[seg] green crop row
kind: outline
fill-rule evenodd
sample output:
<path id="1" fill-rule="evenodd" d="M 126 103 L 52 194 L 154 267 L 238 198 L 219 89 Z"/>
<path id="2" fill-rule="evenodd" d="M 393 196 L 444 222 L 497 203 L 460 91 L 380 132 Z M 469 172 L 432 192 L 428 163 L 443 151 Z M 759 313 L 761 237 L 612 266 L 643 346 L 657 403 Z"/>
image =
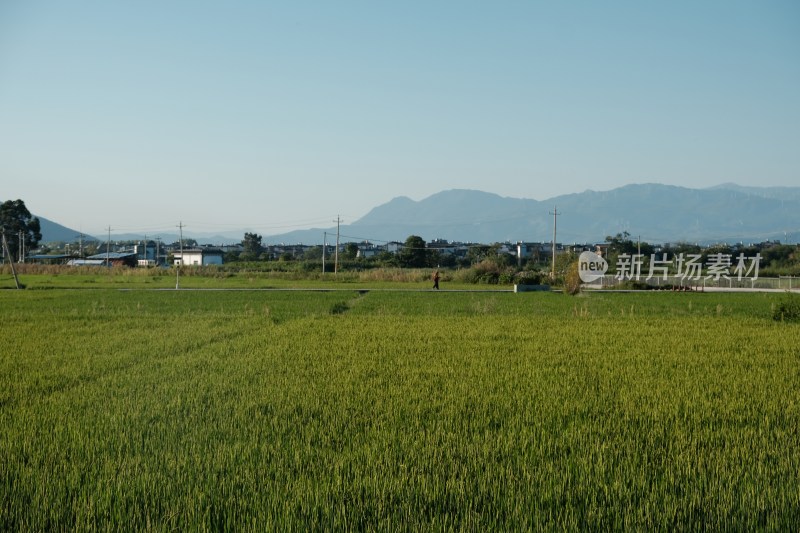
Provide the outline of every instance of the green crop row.
<path id="1" fill-rule="evenodd" d="M 800 515 L 800 324 L 774 322 L 770 314 L 780 296 L 705 294 L 594 294 L 574 299 L 560 294 L 262 291 L 48 291 L 0 292 L 4 348 L 0 360 L 0 530 L 48 530 L 439 530 L 648 529 L 793 530 Z"/>
<path id="2" fill-rule="evenodd" d="M 175 288 L 210 289 L 225 289 L 352 288 L 355 284 L 360 287 L 420 289 L 431 288 L 432 269 L 408 269 L 390 268 L 333 273 L 331 266 L 327 272 L 267 271 L 246 268 L 209 266 L 201 267 L 185 267 L 178 271 L 174 268 L 76 267 L 23 264 L 16 266 L 17 279 L 24 288 L 35 290 L 64 289 L 105 289 L 114 288 L 137 289 L 171 289 Z M 11 289 L 17 286 L 9 264 L 0 265 L 0 289 Z M 461 281 L 456 283 L 451 272 L 445 272 L 442 280 L 443 288 L 454 289 L 475 288 L 474 284 Z M 507 284 L 503 290 L 511 290 L 511 285 Z"/>

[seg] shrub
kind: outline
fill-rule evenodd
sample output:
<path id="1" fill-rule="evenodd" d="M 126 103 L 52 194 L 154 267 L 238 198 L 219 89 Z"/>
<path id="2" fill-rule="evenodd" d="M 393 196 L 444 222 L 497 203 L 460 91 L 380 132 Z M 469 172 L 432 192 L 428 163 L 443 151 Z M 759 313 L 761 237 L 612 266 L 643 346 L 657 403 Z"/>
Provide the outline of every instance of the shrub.
<path id="1" fill-rule="evenodd" d="M 786 322 L 795 322 L 800 321 L 800 297 L 787 293 L 786 297 L 775 306 L 773 310 L 773 319 L 777 321 Z"/>
<path id="2" fill-rule="evenodd" d="M 516 274 L 516 284 L 521 285 L 543 285 L 549 283 L 549 278 L 546 274 L 539 271 L 524 271 Z"/>
<path id="3" fill-rule="evenodd" d="M 496 284 L 500 283 L 507 284 L 513 283 L 514 276 L 513 271 L 498 264 L 497 262 L 488 259 L 480 262 L 467 269 L 463 269 L 456 272 L 453 277 L 454 280 L 466 283 L 481 284 Z"/>
<path id="4" fill-rule="evenodd" d="M 659 287 L 654 286 L 642 281 L 636 280 L 626 280 L 614 286 L 613 288 L 619 290 L 635 290 L 639 291 L 650 290 L 655 290 Z"/>
<path id="5" fill-rule="evenodd" d="M 499 273 L 495 272 L 485 272 L 478 277 L 478 283 L 483 284 L 498 284 L 499 280 Z"/>
<path id="6" fill-rule="evenodd" d="M 510 272 L 504 272 L 499 275 L 498 279 L 498 283 L 503 285 L 507 285 L 515 283 L 514 282 L 514 274 Z"/>
<path id="7" fill-rule="evenodd" d="M 581 292 L 582 281 L 579 272 L 579 266 L 577 260 L 569 266 L 564 278 L 564 292 L 571 295 L 576 295 Z"/>

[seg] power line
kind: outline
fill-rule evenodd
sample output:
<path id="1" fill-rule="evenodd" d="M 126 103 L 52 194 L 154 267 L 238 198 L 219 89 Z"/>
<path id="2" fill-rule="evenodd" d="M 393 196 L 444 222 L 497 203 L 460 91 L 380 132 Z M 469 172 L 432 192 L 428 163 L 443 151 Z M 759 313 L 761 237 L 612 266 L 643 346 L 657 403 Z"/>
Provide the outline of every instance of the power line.
<path id="1" fill-rule="evenodd" d="M 342 234 L 341 237 L 351 239 L 355 239 L 364 242 L 364 241 L 373 242 L 379 242 L 386 243 L 393 242 L 393 241 L 378 239 L 366 238 L 364 237 L 350 236 Z"/>

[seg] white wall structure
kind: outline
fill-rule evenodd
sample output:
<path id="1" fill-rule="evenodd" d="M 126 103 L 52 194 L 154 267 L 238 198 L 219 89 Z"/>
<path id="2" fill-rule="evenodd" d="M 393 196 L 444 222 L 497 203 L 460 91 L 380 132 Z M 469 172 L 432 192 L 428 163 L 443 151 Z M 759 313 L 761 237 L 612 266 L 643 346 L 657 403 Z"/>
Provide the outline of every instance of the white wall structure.
<path id="1" fill-rule="evenodd" d="M 182 252 L 178 251 L 173 252 L 174 262 L 175 265 L 196 266 L 219 265 L 223 265 L 223 254 L 220 250 L 212 249 L 187 249 Z"/>

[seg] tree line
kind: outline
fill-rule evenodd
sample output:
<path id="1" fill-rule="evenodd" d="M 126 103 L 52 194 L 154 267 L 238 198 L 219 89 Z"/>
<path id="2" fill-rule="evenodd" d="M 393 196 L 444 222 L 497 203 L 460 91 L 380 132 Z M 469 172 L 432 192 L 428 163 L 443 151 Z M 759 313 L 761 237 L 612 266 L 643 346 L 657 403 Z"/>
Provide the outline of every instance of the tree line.
<path id="1" fill-rule="evenodd" d="M 358 243 L 346 243 L 338 255 L 342 268 L 394 267 L 399 268 L 470 268 L 479 265 L 488 272 L 500 273 L 515 270 L 548 270 L 548 257 L 536 257 L 521 259 L 502 251 L 500 243 L 470 245 L 464 255 L 445 253 L 430 245 L 419 235 L 409 235 L 397 254 L 383 251 L 372 257 L 359 257 Z M 681 253 L 702 255 L 703 260 L 714 253 L 733 254 L 743 253 L 747 256 L 761 255 L 762 276 L 800 275 L 800 252 L 797 245 L 770 243 L 749 246 L 722 244 L 706 247 L 688 243 L 678 243 L 658 247 L 658 253 L 673 256 Z M 42 238 L 40 220 L 31 214 L 21 199 L 4 201 L 0 206 L 0 222 L 4 238 L 3 256 L 15 261 L 19 260 L 21 249 L 30 250 L 38 247 Z M 295 262 L 317 265 L 323 261 L 324 248 L 320 245 L 306 249 L 299 257 L 288 252 L 276 257 L 268 256 L 261 235 L 247 232 L 241 242 L 242 252 L 228 252 L 225 256 L 226 263 L 279 261 L 284 263 Z M 617 259 L 622 254 L 641 254 L 646 267 L 652 254 L 656 253 L 656 246 L 650 243 L 632 239 L 630 233 L 626 231 L 605 238 L 608 262 L 612 273 Z M 575 258 L 573 253 L 562 253 L 557 256 L 555 275 L 563 275 Z M 197 245 L 194 239 L 184 239 L 184 247 Z M 98 250 L 102 248 L 102 242 L 87 245 L 87 253 L 93 245 Z"/>

